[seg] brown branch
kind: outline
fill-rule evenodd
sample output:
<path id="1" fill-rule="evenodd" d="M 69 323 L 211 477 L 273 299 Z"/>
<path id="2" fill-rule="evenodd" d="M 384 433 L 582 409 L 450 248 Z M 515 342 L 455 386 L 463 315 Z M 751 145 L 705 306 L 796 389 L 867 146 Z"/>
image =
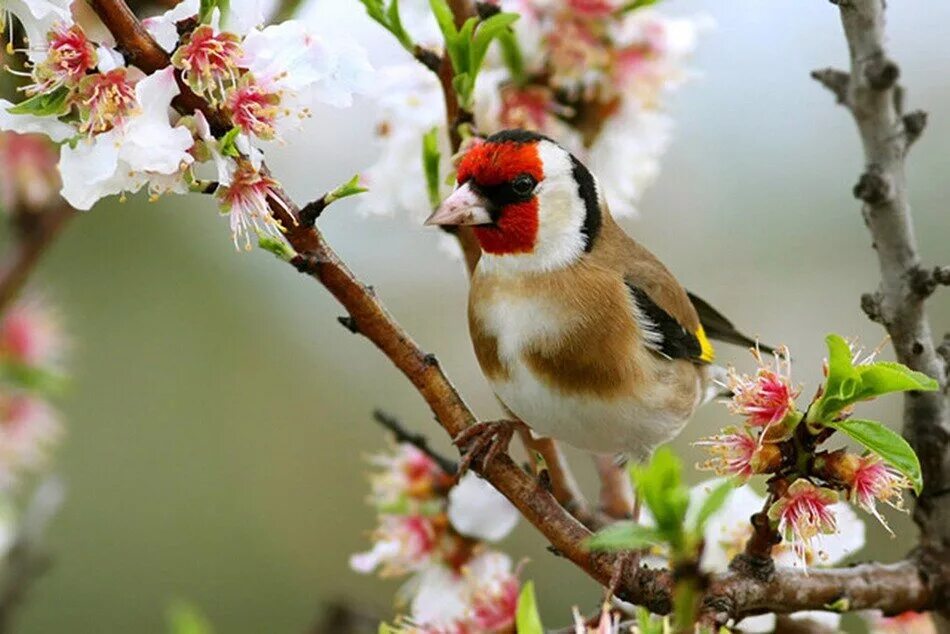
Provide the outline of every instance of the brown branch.
<path id="1" fill-rule="evenodd" d="M 902 109 L 902 91 L 896 83 L 899 73 L 897 65 L 886 57 L 884 4 L 882 0 L 851 0 L 838 5 L 850 51 L 851 71 L 845 86 L 847 103 L 859 130 L 864 152 L 865 169 L 853 193 L 864 202 L 863 213 L 874 243 L 882 279 L 878 291 L 862 298 L 862 306 L 867 314 L 886 328 L 899 361 L 938 380 L 941 390 L 933 392 L 908 394 L 905 398 L 904 433 L 921 458 L 925 487 L 917 501 L 915 519 L 922 531 L 923 546 L 950 554 L 950 496 L 943 494 L 950 486 L 950 404 L 948 400 L 945 362 L 937 352 L 924 307 L 924 298 L 950 276 L 945 266 L 926 272 L 921 266 L 909 203 L 905 170 L 905 159 L 908 147 L 922 132 L 925 121 L 923 113 L 903 114 Z"/>
<path id="2" fill-rule="evenodd" d="M 287 229 L 286 238 L 298 254 L 290 263 L 326 288 L 348 312 L 361 333 L 375 345 L 413 385 L 432 410 L 439 424 L 453 438 L 477 421 L 432 354 L 425 353 L 401 327 L 368 286 L 362 283 L 337 256 L 318 229 L 299 223 L 299 209 L 284 191 L 278 189 L 271 203 L 272 214 Z M 794 570 L 781 570 L 763 580 L 734 571 L 713 577 L 705 603 L 720 614 L 734 618 L 764 611 L 784 612 L 817 609 L 846 596 L 852 609 L 881 609 L 885 614 L 931 609 L 940 598 L 932 588 L 937 582 L 923 576 L 915 562 L 902 562 L 894 565 L 870 564 L 849 569 L 812 570 L 808 575 Z M 623 557 L 614 553 L 591 553 L 584 544 L 591 533 L 564 509 L 537 479 L 525 472 L 505 454 L 498 454 L 488 465 L 476 467 L 550 542 L 552 549 L 579 567 L 603 586 L 610 582 Z M 617 596 L 661 614 L 670 612 L 672 580 L 670 571 L 627 570 L 619 580 Z M 128 50 L 140 44 L 138 30 L 121 20 L 107 24 L 116 40 Z M 112 5 L 123 4 L 123 0 L 92 0 L 100 16 L 125 15 Z"/>
<path id="3" fill-rule="evenodd" d="M 27 210 L 19 211 L 14 214 L 15 242 L 8 257 L 0 266 L 0 314 L 4 311 L 18 295 L 39 262 L 67 222 L 77 212 L 63 202 L 54 207 L 38 211 Z"/>

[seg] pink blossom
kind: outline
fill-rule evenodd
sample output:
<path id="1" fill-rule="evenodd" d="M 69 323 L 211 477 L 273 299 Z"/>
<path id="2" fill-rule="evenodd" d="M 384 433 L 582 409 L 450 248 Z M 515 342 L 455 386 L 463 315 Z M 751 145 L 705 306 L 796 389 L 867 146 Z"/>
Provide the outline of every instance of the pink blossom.
<path id="1" fill-rule="evenodd" d="M 279 185 L 274 179 L 255 169 L 250 163 L 243 161 L 238 166 L 229 184 L 219 189 L 217 195 L 222 213 L 229 216 L 233 242 L 236 248 L 240 248 L 240 243 L 243 239 L 245 250 L 251 250 L 251 245 L 249 232 L 253 229 L 257 234 L 266 233 L 278 238 L 282 237 L 281 227 L 270 211 L 270 202 L 283 205 L 276 192 Z"/>
<path id="2" fill-rule="evenodd" d="M 358 572 L 367 574 L 379 569 L 381 576 L 399 576 L 422 568 L 432 560 L 438 541 L 438 529 L 430 519 L 422 516 L 405 516 L 383 515 L 379 526 L 373 533 L 373 548 L 369 551 L 353 555 L 350 559 L 350 567 Z"/>
<path id="3" fill-rule="evenodd" d="M 469 564 L 466 570 L 468 582 L 471 586 L 470 611 L 470 620 L 475 632 L 507 632 L 514 626 L 520 587 L 517 572 L 512 570 L 510 558 L 501 553 L 489 551 L 476 556 Z"/>
<path id="4" fill-rule="evenodd" d="M 19 473 L 25 470 L 35 469 L 43 465 L 50 447 L 61 436 L 61 424 L 57 414 L 46 402 L 26 394 L 0 394 L 0 487 L 7 487 L 14 483 Z"/>
<path id="5" fill-rule="evenodd" d="M 0 360 L 8 359 L 25 366 L 50 366 L 57 362 L 64 345 L 63 336 L 57 320 L 50 309 L 41 301 L 33 299 L 18 303 L 9 309 L 0 321 Z"/>
<path id="6" fill-rule="evenodd" d="M 408 501 L 417 505 L 443 493 L 450 486 L 450 478 L 431 457 L 410 444 L 404 443 L 397 446 L 394 452 L 374 455 L 370 459 L 371 463 L 381 469 L 371 477 L 374 504 L 382 510 Z M 410 505 L 409 513 L 419 510 Z"/>
<path id="7" fill-rule="evenodd" d="M 216 33 L 210 25 L 201 25 L 193 31 L 188 40 L 179 47 L 172 58 L 173 65 L 182 70 L 182 77 L 195 92 L 205 95 L 215 104 L 224 97 L 227 88 L 234 86 L 238 79 L 238 63 L 243 55 L 239 37 L 230 33 Z"/>
<path id="8" fill-rule="evenodd" d="M 29 94 L 36 94 L 49 91 L 63 85 L 76 85 L 85 76 L 87 71 L 95 68 L 97 60 L 96 51 L 79 25 L 68 26 L 59 23 L 48 35 L 48 52 L 45 58 L 34 67 L 32 72 L 35 83 L 23 89 Z"/>
<path id="9" fill-rule="evenodd" d="M 838 495 L 832 490 L 816 486 L 804 479 L 797 479 L 787 490 L 784 495 L 769 508 L 768 515 L 773 522 L 778 522 L 777 530 L 790 545 L 803 566 L 807 571 L 807 556 L 811 549 L 811 541 L 822 534 L 834 534 L 837 529 L 836 519 L 831 506 L 838 501 Z"/>
<path id="10" fill-rule="evenodd" d="M 885 520 L 876 507 L 876 502 L 881 501 L 898 510 L 904 510 L 902 492 L 912 485 L 908 479 L 893 468 L 885 464 L 881 458 L 872 453 L 856 459 L 850 486 L 849 496 L 853 503 L 862 508 L 879 520 L 886 529 L 893 535 L 892 531 Z"/>
<path id="11" fill-rule="evenodd" d="M 276 137 L 276 127 L 277 120 L 281 113 L 279 93 L 267 91 L 258 84 L 249 79 L 245 79 L 240 86 L 229 93 L 226 104 L 227 109 L 231 116 L 232 122 L 246 134 L 254 135 L 266 140 Z"/>
<path id="12" fill-rule="evenodd" d="M 592 18 L 606 18 L 612 15 L 618 9 L 618 3 L 612 0 L 567 0 L 567 6 L 570 11 L 576 15 Z"/>
<path id="13" fill-rule="evenodd" d="M 783 420 L 791 413 L 795 411 L 795 400 L 800 392 L 800 387 L 793 387 L 791 383 L 791 365 L 788 350 L 783 347 L 778 351 L 773 366 L 769 366 L 758 349 L 753 350 L 753 354 L 759 366 L 755 376 L 740 375 L 731 367 L 728 376 L 728 387 L 734 394 L 729 408 L 733 413 L 744 416 L 748 424 L 759 427 L 768 427 Z"/>
<path id="14" fill-rule="evenodd" d="M 725 429 L 723 434 L 716 435 L 696 442 L 696 446 L 703 447 L 709 455 L 708 459 L 696 467 L 705 470 L 711 470 L 720 475 L 735 475 L 745 479 L 749 478 L 753 473 L 752 460 L 758 445 L 756 439 L 744 430 L 734 427 L 730 427 Z"/>
<path id="15" fill-rule="evenodd" d="M 13 132 L 0 132 L 0 165 L 5 166 L 0 172 L 0 202 L 5 210 L 10 211 L 21 205 L 30 210 L 39 210 L 53 200 L 59 188 L 59 180 L 56 165 L 58 157 L 55 147 L 46 136 L 35 134 L 20 134 Z"/>
<path id="16" fill-rule="evenodd" d="M 908 611 L 892 617 L 885 617 L 878 613 L 868 619 L 872 634 L 937 634 L 937 629 L 931 614 Z"/>
<path id="17" fill-rule="evenodd" d="M 107 72 L 91 75 L 82 80 L 79 87 L 80 101 L 80 132 L 96 134 L 110 130 L 122 121 L 136 109 L 137 103 L 134 85 L 127 77 L 126 68 L 118 68 Z"/>

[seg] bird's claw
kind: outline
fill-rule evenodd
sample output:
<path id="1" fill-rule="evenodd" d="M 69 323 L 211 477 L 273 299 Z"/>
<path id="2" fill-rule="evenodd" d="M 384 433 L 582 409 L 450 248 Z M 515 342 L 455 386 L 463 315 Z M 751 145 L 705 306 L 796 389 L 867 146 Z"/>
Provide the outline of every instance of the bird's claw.
<path id="1" fill-rule="evenodd" d="M 464 430 L 453 439 L 453 443 L 464 451 L 457 472 L 459 476 L 464 475 L 476 460 L 480 461 L 482 468 L 486 467 L 501 453 L 506 451 L 511 441 L 517 423 L 515 421 L 503 420 L 477 422 Z"/>

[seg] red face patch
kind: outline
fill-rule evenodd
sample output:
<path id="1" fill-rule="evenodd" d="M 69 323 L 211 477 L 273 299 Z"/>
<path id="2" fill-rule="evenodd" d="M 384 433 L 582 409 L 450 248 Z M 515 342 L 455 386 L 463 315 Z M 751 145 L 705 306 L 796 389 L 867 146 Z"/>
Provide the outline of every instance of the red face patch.
<path id="1" fill-rule="evenodd" d="M 457 177 L 460 184 L 470 181 L 476 186 L 491 189 L 509 183 L 522 174 L 530 175 L 536 182 L 540 182 L 544 176 L 536 142 L 522 143 L 507 141 L 498 143 L 485 142 L 471 148 L 461 160 Z M 474 233 L 484 252 L 492 254 L 528 253 L 533 250 L 539 229 L 538 200 L 533 196 L 530 200 L 512 202 L 496 208 L 496 222 L 491 225 L 472 226 Z"/>

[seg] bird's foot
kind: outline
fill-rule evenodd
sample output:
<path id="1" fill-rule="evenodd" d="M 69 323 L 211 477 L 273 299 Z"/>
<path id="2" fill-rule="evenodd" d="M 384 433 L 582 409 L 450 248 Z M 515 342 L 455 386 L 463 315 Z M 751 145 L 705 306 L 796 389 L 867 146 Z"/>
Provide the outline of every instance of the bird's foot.
<path id="1" fill-rule="evenodd" d="M 461 477 L 478 460 L 483 468 L 490 464 L 498 454 L 506 451 L 509 445 L 515 430 L 519 423 L 511 420 L 477 422 L 460 433 L 453 439 L 453 443 L 464 451 L 457 473 Z"/>

